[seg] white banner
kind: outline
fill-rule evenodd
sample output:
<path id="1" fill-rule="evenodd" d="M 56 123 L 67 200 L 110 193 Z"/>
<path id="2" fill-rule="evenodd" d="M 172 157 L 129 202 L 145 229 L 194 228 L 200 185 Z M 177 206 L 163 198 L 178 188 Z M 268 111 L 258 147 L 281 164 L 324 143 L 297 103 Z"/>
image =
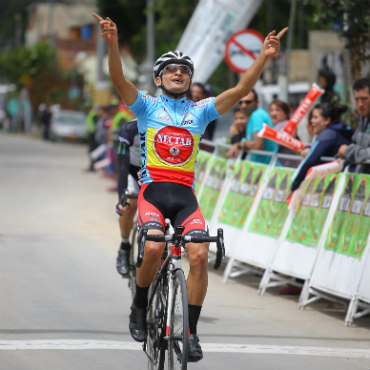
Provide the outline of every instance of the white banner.
<path id="1" fill-rule="evenodd" d="M 365 259 L 364 266 L 359 286 L 359 289 L 357 293 L 358 298 L 370 304 L 370 252 L 368 251 Z M 367 248 L 369 249 L 370 247 L 370 239 L 368 242 Z"/>
<path id="2" fill-rule="evenodd" d="M 237 31 L 244 29 L 249 23 L 255 14 L 261 3 L 261 0 L 200 0 L 187 26 L 177 47 L 177 49 L 190 56 L 194 62 L 195 66 L 195 74 L 192 81 L 205 83 L 212 74 L 224 57 L 225 45 L 230 36 Z"/>

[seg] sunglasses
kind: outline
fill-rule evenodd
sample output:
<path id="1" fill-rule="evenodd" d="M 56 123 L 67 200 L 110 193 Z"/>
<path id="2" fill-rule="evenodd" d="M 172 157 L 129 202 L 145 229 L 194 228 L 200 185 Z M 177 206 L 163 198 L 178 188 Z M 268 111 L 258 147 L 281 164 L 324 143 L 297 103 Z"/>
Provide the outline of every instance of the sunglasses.
<path id="1" fill-rule="evenodd" d="M 249 104 L 253 103 L 253 100 L 242 100 L 238 102 L 239 104 L 240 105 L 245 104 L 249 105 Z"/>
<path id="2" fill-rule="evenodd" d="M 166 73 L 173 73 L 177 72 L 178 69 L 180 69 L 180 72 L 184 74 L 185 73 L 189 74 L 190 78 L 192 75 L 191 69 L 188 66 L 180 64 L 169 64 L 165 66 L 161 72 L 160 75 L 165 72 Z"/>

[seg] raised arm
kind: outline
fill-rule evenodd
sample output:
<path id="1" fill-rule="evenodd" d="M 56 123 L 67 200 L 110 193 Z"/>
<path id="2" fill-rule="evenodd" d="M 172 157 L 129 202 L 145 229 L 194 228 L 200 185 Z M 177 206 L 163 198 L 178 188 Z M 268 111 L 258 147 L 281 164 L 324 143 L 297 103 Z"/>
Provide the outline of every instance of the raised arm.
<path id="1" fill-rule="evenodd" d="M 241 79 L 235 87 L 225 91 L 216 97 L 215 104 L 217 111 L 221 114 L 223 114 L 230 110 L 237 102 L 239 100 L 250 92 L 260 76 L 266 63 L 269 58 L 277 55 L 280 49 L 280 39 L 288 30 L 287 26 L 276 35 L 276 31 L 270 32 L 267 37 L 266 37 L 259 55 L 253 64 L 243 75 Z"/>
<path id="2" fill-rule="evenodd" d="M 103 38 L 107 41 L 108 45 L 108 55 L 109 71 L 112 82 L 119 94 L 126 104 L 131 105 L 136 99 L 138 95 L 138 91 L 136 87 L 133 83 L 126 79 L 123 73 L 120 55 L 119 52 L 118 42 L 117 27 L 115 23 L 109 18 L 104 19 L 97 14 L 93 12 L 93 16 L 99 21 L 100 27 L 100 33 Z"/>

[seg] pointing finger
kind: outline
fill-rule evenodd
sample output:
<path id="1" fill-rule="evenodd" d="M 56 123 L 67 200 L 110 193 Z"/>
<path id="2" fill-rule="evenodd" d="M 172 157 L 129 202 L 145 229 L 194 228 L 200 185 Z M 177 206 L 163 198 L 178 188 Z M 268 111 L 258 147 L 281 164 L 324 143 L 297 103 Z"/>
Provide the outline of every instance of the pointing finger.
<path id="1" fill-rule="evenodd" d="M 287 32 L 289 28 L 287 27 L 286 27 L 280 31 L 277 36 L 278 40 L 279 39 Z"/>
<path id="2" fill-rule="evenodd" d="M 103 18 L 101 17 L 96 13 L 92 13 L 92 16 L 96 18 L 99 22 L 103 21 Z"/>

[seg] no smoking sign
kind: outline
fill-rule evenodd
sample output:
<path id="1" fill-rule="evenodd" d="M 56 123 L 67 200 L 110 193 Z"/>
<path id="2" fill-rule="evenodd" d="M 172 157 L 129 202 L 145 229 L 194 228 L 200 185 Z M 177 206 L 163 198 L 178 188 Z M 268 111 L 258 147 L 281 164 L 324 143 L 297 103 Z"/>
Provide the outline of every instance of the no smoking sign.
<path id="1" fill-rule="evenodd" d="M 254 30 L 249 29 L 247 30 L 243 30 L 233 34 L 229 39 L 226 44 L 225 53 L 225 57 L 226 61 L 230 68 L 239 73 L 244 73 L 253 63 L 261 51 L 264 40 L 264 37 L 258 32 Z"/>

